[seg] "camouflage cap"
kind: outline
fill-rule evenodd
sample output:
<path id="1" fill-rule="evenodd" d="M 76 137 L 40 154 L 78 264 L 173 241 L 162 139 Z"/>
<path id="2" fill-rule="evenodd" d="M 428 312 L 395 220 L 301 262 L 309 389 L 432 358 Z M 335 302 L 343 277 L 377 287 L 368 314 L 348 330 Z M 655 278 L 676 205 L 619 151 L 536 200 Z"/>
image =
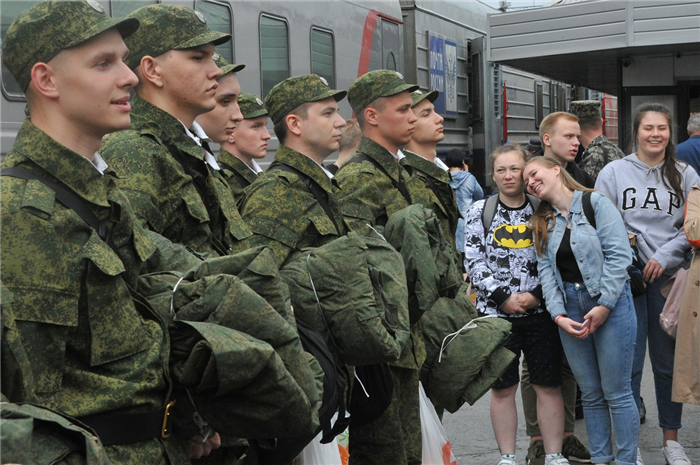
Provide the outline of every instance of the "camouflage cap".
<path id="1" fill-rule="evenodd" d="M 244 64 L 230 64 L 222 57 L 216 52 L 213 56 L 213 60 L 222 72 L 222 76 L 232 72 L 235 73 L 244 69 L 246 65 Z"/>
<path id="2" fill-rule="evenodd" d="M 601 101 L 593 100 L 582 100 L 580 101 L 572 101 L 570 104 L 570 113 L 576 116 L 580 119 L 593 119 L 601 117 L 600 110 Z"/>
<path id="3" fill-rule="evenodd" d="M 405 83 L 403 76 L 398 71 L 384 70 L 375 70 L 367 73 L 356 79 L 349 89 L 348 94 L 348 99 L 353 111 L 357 114 L 378 98 L 392 96 L 405 91 L 412 92 L 418 89 L 419 86 Z"/>
<path id="4" fill-rule="evenodd" d="M 142 7 L 129 14 L 127 18 L 137 18 L 142 26 L 126 42 L 131 54 L 127 58 L 127 65 L 132 69 L 139 65 L 144 56 L 156 57 L 168 51 L 186 49 L 212 43 L 217 46 L 231 40 L 230 34 L 213 31 L 207 25 L 207 21 L 202 13 L 187 7 L 165 4 L 156 4 Z"/>
<path id="5" fill-rule="evenodd" d="M 427 98 L 432 104 L 435 100 L 439 97 L 439 91 L 435 90 L 425 93 L 420 90 L 416 90 L 411 93 L 411 97 L 413 101 L 412 107 L 414 107 Z"/>
<path id="6" fill-rule="evenodd" d="M 241 93 L 238 98 L 238 103 L 244 119 L 250 119 L 268 115 L 268 112 L 264 105 L 263 101 L 256 95 L 248 93 Z"/>
<path id="7" fill-rule="evenodd" d="M 106 13 L 101 5 L 94 0 L 86 1 L 48 1 L 35 5 L 19 14 L 9 27 L 2 45 L 2 61 L 24 91 L 31 81 L 31 69 L 38 62 L 47 63 L 63 50 L 80 44 L 115 26 L 125 39 L 140 27 L 137 19 L 113 19 Z"/>
<path id="8" fill-rule="evenodd" d="M 268 110 L 274 124 L 276 124 L 280 121 L 293 110 L 304 103 L 318 101 L 333 97 L 336 101 L 340 101 L 347 95 L 347 91 L 331 89 L 328 83 L 324 78 L 314 74 L 308 74 L 289 78 L 275 85 L 269 92 L 265 98 L 264 103 Z"/>

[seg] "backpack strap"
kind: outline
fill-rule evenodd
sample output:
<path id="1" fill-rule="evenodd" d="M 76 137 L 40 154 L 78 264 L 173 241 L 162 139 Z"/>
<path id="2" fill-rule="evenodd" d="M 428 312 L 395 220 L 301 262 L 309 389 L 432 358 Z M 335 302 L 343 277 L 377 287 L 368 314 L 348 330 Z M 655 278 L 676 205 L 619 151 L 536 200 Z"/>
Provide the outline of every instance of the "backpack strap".
<path id="1" fill-rule="evenodd" d="M 0 170 L 0 176 L 7 176 L 28 180 L 35 180 L 40 182 L 55 192 L 56 200 L 68 208 L 74 211 L 82 220 L 96 231 L 102 240 L 110 246 L 119 257 L 120 255 L 116 245 L 110 236 L 108 227 L 106 223 L 100 220 L 90 208 L 85 200 L 71 190 L 64 184 L 59 181 L 52 181 L 38 174 L 20 167 L 4 168 Z"/>
<path id="2" fill-rule="evenodd" d="M 596 228 L 595 212 L 592 205 L 591 198 L 591 191 L 587 191 L 582 193 L 582 206 L 584 214 L 586 218 L 592 227 L 593 226 L 595 230 Z"/>
<path id="3" fill-rule="evenodd" d="M 292 173 L 297 175 L 312 193 L 323 209 L 326 214 L 332 222 L 338 233 L 339 234 L 343 234 L 337 223 L 329 204 L 327 192 L 315 181 L 309 176 L 295 168 L 285 164 L 274 164 L 268 168 L 268 171 L 273 170 L 278 170 Z"/>
<path id="4" fill-rule="evenodd" d="M 246 178 L 234 169 L 231 167 L 230 171 L 232 176 L 234 177 L 241 187 L 242 188 L 244 188 L 251 184 Z"/>
<path id="5" fill-rule="evenodd" d="M 444 209 L 447 215 L 448 222 L 450 227 L 453 231 L 456 231 L 457 227 L 454 216 L 450 214 L 451 210 L 446 203 L 440 194 L 438 189 L 434 181 L 431 176 L 425 173 L 425 178 L 430 188 L 433 192 Z"/>
<path id="6" fill-rule="evenodd" d="M 488 236 L 487 235 L 496 213 L 498 202 L 498 195 L 496 194 L 486 199 L 482 213 L 482 222 L 484 230 L 484 237 Z M 540 199 L 527 193 L 526 195 L 527 201 L 532 205 L 533 211 L 536 211 L 540 204 Z"/>
<path id="7" fill-rule="evenodd" d="M 390 179 L 393 186 L 398 189 L 409 205 L 413 204 L 410 194 L 407 189 L 404 183 L 402 183 L 400 179 L 397 181 L 394 180 L 380 163 L 372 158 L 365 155 L 361 153 L 355 155 L 352 159 L 345 163 L 343 166 L 353 163 L 360 163 L 364 161 L 369 161 L 377 168 L 381 171 Z M 404 169 L 401 166 L 400 169 Z"/>

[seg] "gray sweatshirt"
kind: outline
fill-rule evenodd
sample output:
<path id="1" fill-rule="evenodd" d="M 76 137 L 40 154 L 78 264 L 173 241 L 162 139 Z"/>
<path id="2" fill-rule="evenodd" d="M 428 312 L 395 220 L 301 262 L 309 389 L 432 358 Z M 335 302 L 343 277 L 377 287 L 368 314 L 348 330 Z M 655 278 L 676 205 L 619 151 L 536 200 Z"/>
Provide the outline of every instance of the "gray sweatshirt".
<path id="1" fill-rule="evenodd" d="M 673 273 L 682 262 L 686 252 L 690 250 L 690 245 L 683 231 L 683 224 L 685 209 L 685 200 L 692 186 L 700 183 L 700 179 L 697 173 L 685 163 L 678 162 L 677 166 L 682 174 L 682 189 L 685 198 L 679 199 L 671 189 L 664 185 L 661 172 L 662 164 L 652 167 L 640 161 L 636 153 L 610 163 L 600 172 L 596 181 L 595 188 L 607 194 L 620 211 L 629 234 L 636 234 L 640 260 L 645 263 L 652 258 L 662 266 L 665 274 Z"/>

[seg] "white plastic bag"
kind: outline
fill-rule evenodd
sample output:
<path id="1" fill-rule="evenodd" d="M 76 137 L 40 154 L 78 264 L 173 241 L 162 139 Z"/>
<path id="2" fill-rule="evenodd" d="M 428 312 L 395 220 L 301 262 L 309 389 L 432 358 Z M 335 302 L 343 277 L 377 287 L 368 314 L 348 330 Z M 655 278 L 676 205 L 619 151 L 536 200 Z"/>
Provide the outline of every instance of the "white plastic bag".
<path id="1" fill-rule="evenodd" d="M 425 394 L 422 384 L 419 384 L 420 406 L 420 414 L 422 438 L 422 465 L 457 465 L 456 459 L 452 452 L 448 437 L 440 420 L 432 404 Z"/>
<path id="2" fill-rule="evenodd" d="M 342 465 L 337 437 L 333 439 L 333 441 L 327 444 L 321 444 L 320 441 L 323 433 L 321 432 L 301 452 L 294 463 L 298 465 Z"/>

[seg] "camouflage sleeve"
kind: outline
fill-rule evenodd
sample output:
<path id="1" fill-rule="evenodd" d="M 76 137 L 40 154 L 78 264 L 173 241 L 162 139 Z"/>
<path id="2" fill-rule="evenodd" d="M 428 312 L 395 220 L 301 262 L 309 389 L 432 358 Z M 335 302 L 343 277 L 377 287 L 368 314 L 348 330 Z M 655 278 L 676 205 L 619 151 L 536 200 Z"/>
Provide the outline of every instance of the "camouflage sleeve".
<path id="1" fill-rule="evenodd" d="M 351 230 L 363 235 L 369 235 L 370 227 L 376 225 L 377 221 L 384 212 L 383 204 L 384 192 L 379 184 L 379 179 L 371 162 L 365 161 L 361 163 L 354 163 L 343 167 L 335 178 L 340 189 L 337 195 L 346 224 Z M 389 188 L 394 188 L 390 184 Z"/>
<path id="2" fill-rule="evenodd" d="M 582 169 L 592 177 L 596 179 L 599 173 L 605 165 L 605 149 L 601 146 L 590 146 L 584 153 L 581 161 L 579 165 L 581 169 Z"/>

